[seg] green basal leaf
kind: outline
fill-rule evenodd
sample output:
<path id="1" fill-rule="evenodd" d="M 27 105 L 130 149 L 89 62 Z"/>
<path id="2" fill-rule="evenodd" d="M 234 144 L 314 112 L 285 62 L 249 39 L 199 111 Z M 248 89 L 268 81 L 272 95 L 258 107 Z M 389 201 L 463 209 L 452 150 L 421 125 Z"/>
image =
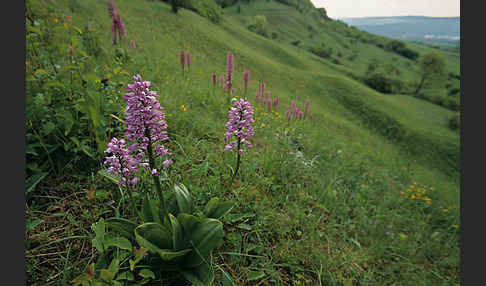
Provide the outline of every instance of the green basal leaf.
<path id="1" fill-rule="evenodd" d="M 42 33 L 40 29 L 36 27 L 32 26 L 27 26 L 27 31 L 35 33 L 39 35 L 42 35 Z"/>
<path id="2" fill-rule="evenodd" d="M 118 175 L 111 174 L 107 173 L 106 169 L 100 169 L 98 173 L 102 175 L 104 177 L 108 179 L 115 184 L 117 184 L 118 185 L 120 181 L 120 176 Z M 77 143 L 75 142 L 78 145 L 76 146 L 80 146 L 79 140 Z M 71 138 L 73 138 L 72 136 Z"/>
<path id="3" fill-rule="evenodd" d="M 168 214 L 172 232 L 172 239 L 173 247 L 175 250 L 179 250 L 183 248 L 183 231 L 181 226 L 179 222 L 171 213 Z"/>
<path id="4" fill-rule="evenodd" d="M 67 71 L 71 71 L 77 69 L 77 67 L 72 65 L 66 65 L 68 66 L 63 66 L 59 71 L 59 73 L 62 73 Z"/>
<path id="5" fill-rule="evenodd" d="M 114 259 L 113 259 L 109 266 L 108 270 L 116 274 L 117 272 L 118 274 L 119 268 L 120 260 L 116 258 Z"/>
<path id="6" fill-rule="evenodd" d="M 151 252 L 159 254 L 162 259 L 167 261 L 172 260 L 176 258 L 181 257 L 191 251 L 191 249 L 186 249 L 179 251 L 174 251 L 173 244 L 172 235 L 169 229 L 164 226 L 157 223 L 145 223 L 135 228 L 135 236 L 138 243 L 142 246 L 146 248 Z"/>
<path id="7" fill-rule="evenodd" d="M 192 251 L 191 249 L 186 249 L 178 251 L 176 251 L 163 249 L 159 251 L 159 254 L 162 259 L 166 261 L 170 261 L 184 256 Z"/>
<path id="8" fill-rule="evenodd" d="M 222 282 L 223 286 L 236 286 L 236 285 L 232 278 L 223 268 L 219 267 L 219 271 L 220 269 L 222 273 Z"/>
<path id="9" fill-rule="evenodd" d="M 115 258 L 116 259 L 113 259 L 108 268 L 109 269 L 101 269 L 99 278 L 105 282 L 110 283 L 110 285 L 112 285 L 112 281 L 115 277 L 119 270 L 119 266 L 120 260 Z"/>
<path id="10" fill-rule="evenodd" d="M 109 236 L 107 235 L 105 238 L 104 244 L 106 248 L 111 247 L 109 246 L 114 246 L 125 250 L 132 251 L 132 246 L 130 242 L 127 238 L 123 237 L 119 237 Z"/>
<path id="11" fill-rule="evenodd" d="M 92 244 L 97 250 L 99 253 L 103 253 L 103 247 L 102 242 L 95 238 L 91 240 Z"/>
<path id="12" fill-rule="evenodd" d="M 45 88 L 54 87 L 65 87 L 63 83 L 56 81 L 50 80 L 45 83 L 43 87 Z"/>
<path id="13" fill-rule="evenodd" d="M 100 270 L 99 279 L 107 283 L 109 283 L 109 285 L 113 284 L 111 283 L 116 274 L 107 269 L 102 269 Z"/>
<path id="14" fill-rule="evenodd" d="M 150 278 L 155 279 L 155 275 L 151 270 L 147 269 L 143 269 L 137 274 L 140 276 L 144 278 Z"/>
<path id="15" fill-rule="evenodd" d="M 191 195 L 187 189 L 183 184 L 178 184 L 174 186 L 174 193 L 177 203 L 179 210 L 179 212 L 184 213 L 192 214 L 193 210 L 193 201 Z"/>
<path id="16" fill-rule="evenodd" d="M 157 205 L 158 205 L 157 201 L 155 200 L 149 200 L 149 204 L 151 213 L 154 220 L 156 222 L 160 224 L 162 224 L 162 219 L 160 215 L 160 211 Z"/>
<path id="17" fill-rule="evenodd" d="M 110 192 L 109 192 L 105 190 L 96 190 L 96 198 L 99 199 L 105 199 L 109 197 L 110 196 Z"/>
<path id="18" fill-rule="evenodd" d="M 214 281 L 214 273 L 212 267 L 211 267 L 205 263 L 203 263 L 196 267 L 190 268 L 185 268 L 181 270 L 181 272 L 185 278 L 195 286 L 206 286 L 211 285 Z"/>
<path id="19" fill-rule="evenodd" d="M 142 203 L 141 213 L 143 221 L 146 222 L 154 222 L 154 217 L 153 217 L 150 205 L 150 201 L 148 193 L 146 193 Z"/>
<path id="20" fill-rule="evenodd" d="M 249 274 L 248 272 L 247 281 L 257 280 L 263 278 L 265 275 L 265 273 L 261 271 L 250 271 Z"/>
<path id="21" fill-rule="evenodd" d="M 131 258 L 129 261 L 130 269 L 130 271 L 133 271 L 135 267 L 136 264 L 135 261 L 134 262 Z"/>
<path id="22" fill-rule="evenodd" d="M 136 239 L 135 238 L 134 231 L 137 226 L 137 224 L 133 222 L 126 219 L 120 218 L 110 218 L 106 220 L 106 225 L 126 238 L 130 240 Z"/>
<path id="23" fill-rule="evenodd" d="M 233 202 L 221 202 L 219 198 L 217 197 L 213 197 L 207 204 L 204 210 L 204 215 L 209 218 L 219 219 L 226 214 L 229 213 L 232 208 L 233 208 L 234 204 Z"/>
<path id="24" fill-rule="evenodd" d="M 91 225 L 91 229 L 95 232 L 95 238 L 91 240 L 93 244 L 100 253 L 103 253 L 103 245 L 105 238 L 105 222 L 103 218 L 99 218 L 101 219 L 97 222 Z"/>
<path id="25" fill-rule="evenodd" d="M 44 221 L 41 219 L 37 219 L 33 221 L 27 220 L 26 221 L 26 232 L 28 232 L 35 228 L 35 227 L 39 225 Z"/>
<path id="26" fill-rule="evenodd" d="M 26 181 L 26 193 L 30 193 L 41 180 L 49 174 L 47 172 L 43 172 L 41 173 L 35 174 L 29 177 Z"/>
<path id="27" fill-rule="evenodd" d="M 37 69 L 34 73 L 34 75 L 38 76 L 42 75 L 46 75 L 50 73 L 49 72 L 43 69 Z"/>
<path id="28" fill-rule="evenodd" d="M 72 26 L 73 29 L 77 31 L 81 36 L 83 33 L 81 29 L 75 26 Z"/>
<path id="29" fill-rule="evenodd" d="M 184 267 L 192 267 L 199 266 L 205 259 L 207 260 L 212 250 L 217 247 L 223 242 L 224 234 L 222 223 L 218 220 L 209 218 L 204 218 L 206 219 L 201 219 L 201 222 L 195 225 L 195 226 L 192 230 L 186 229 L 184 239 L 190 243 L 196 249 L 187 256 L 184 260 Z"/>
<path id="30" fill-rule="evenodd" d="M 133 281 L 135 279 L 133 273 L 132 273 L 129 271 L 121 273 L 117 276 L 116 280 L 124 280 Z"/>

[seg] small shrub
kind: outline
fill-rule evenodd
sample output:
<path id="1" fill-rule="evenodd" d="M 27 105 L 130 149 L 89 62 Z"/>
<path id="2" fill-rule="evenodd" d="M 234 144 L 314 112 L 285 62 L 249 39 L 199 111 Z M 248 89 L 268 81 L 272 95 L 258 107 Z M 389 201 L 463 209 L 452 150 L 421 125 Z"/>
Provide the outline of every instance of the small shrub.
<path id="1" fill-rule="evenodd" d="M 448 93 L 448 95 L 452 96 L 459 95 L 460 93 L 460 89 L 458 88 L 452 88 Z"/>
<path id="2" fill-rule="evenodd" d="M 392 93 L 393 87 L 392 89 L 393 84 L 391 79 L 387 77 L 383 74 L 378 72 L 372 72 L 365 78 L 364 82 L 370 87 L 378 91 L 383 93 L 388 94 Z"/>
<path id="3" fill-rule="evenodd" d="M 311 52 L 317 55 L 322 58 L 329 58 L 331 57 L 333 53 L 333 49 L 331 47 L 326 49 L 327 48 L 322 47 L 316 48 L 312 47 L 308 50 Z"/>
<path id="4" fill-rule="evenodd" d="M 451 72 L 447 75 L 449 75 L 449 78 L 454 78 L 458 80 L 460 80 L 460 76 L 461 75 L 457 74 Z"/>
<path id="5" fill-rule="evenodd" d="M 444 106 L 445 107 L 455 111 L 459 111 L 460 107 L 460 99 L 456 97 L 448 97 L 444 96 L 443 102 Z"/>
<path id="6" fill-rule="evenodd" d="M 340 59 L 334 58 L 332 61 L 332 63 L 339 65 L 343 64 L 338 60 Z"/>
<path id="7" fill-rule="evenodd" d="M 317 10 L 319 13 L 322 19 L 326 20 L 330 20 L 330 19 L 327 14 L 327 12 L 325 8 L 321 7 L 322 8 L 317 8 Z"/>
<path id="8" fill-rule="evenodd" d="M 357 58 L 358 54 L 356 53 L 354 53 L 347 58 L 349 61 L 353 61 Z"/>
<path id="9" fill-rule="evenodd" d="M 229 7 L 233 5 L 238 1 L 236 0 L 215 0 L 215 3 L 222 8 L 223 8 Z"/>
<path id="10" fill-rule="evenodd" d="M 81 9 L 81 7 L 78 1 L 79 0 L 69 0 L 68 2 L 68 6 L 71 11 L 74 12 L 79 12 Z"/>
<path id="11" fill-rule="evenodd" d="M 385 49 L 396 53 L 412 60 L 416 60 L 419 56 L 420 55 L 416 52 L 410 49 L 402 42 L 397 40 L 394 40 L 389 42 L 385 45 Z"/>
<path id="12" fill-rule="evenodd" d="M 253 21 L 248 27 L 249 30 L 254 32 L 265 37 L 268 37 L 268 34 L 266 26 L 267 20 L 266 22 L 266 17 L 263 15 L 256 15 L 253 19 Z"/>
<path id="13" fill-rule="evenodd" d="M 300 44 L 300 40 L 295 40 L 297 41 L 292 41 L 291 44 L 295 46 L 298 46 Z"/>
<path id="14" fill-rule="evenodd" d="M 450 129 L 452 130 L 456 130 L 460 129 L 460 114 L 458 113 L 455 114 L 449 117 L 448 124 Z"/>
<path id="15" fill-rule="evenodd" d="M 206 18 L 207 18 L 214 23 L 218 23 L 221 21 L 223 12 L 221 7 L 211 0 L 170 0 L 173 1 L 177 1 L 182 2 L 179 6 L 193 11 Z"/>

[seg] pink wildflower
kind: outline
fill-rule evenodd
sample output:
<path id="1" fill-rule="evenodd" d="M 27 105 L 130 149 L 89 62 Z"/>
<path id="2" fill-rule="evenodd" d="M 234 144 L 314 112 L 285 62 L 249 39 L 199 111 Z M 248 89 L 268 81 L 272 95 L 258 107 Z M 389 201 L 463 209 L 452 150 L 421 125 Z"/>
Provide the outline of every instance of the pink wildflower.
<path id="1" fill-rule="evenodd" d="M 308 98 L 305 103 L 304 112 L 304 116 L 305 118 L 308 114 L 309 109 L 310 101 Z"/>
<path id="2" fill-rule="evenodd" d="M 243 73 L 243 77 L 245 92 L 246 94 L 247 90 L 249 81 L 249 72 L 246 68 Z"/>
<path id="3" fill-rule="evenodd" d="M 127 104 L 125 112 L 125 123 L 126 129 L 125 134 L 128 140 L 136 141 L 135 148 L 138 148 L 141 155 L 145 154 L 151 150 L 160 157 L 164 157 L 172 155 L 161 142 L 168 140 L 166 129 L 167 125 L 164 119 L 165 117 L 158 99 L 159 95 L 154 91 L 149 90 L 151 83 L 147 81 L 142 81 L 141 75 L 133 76 L 134 84 L 128 84 L 127 92 L 123 97 Z"/>
<path id="4" fill-rule="evenodd" d="M 275 97 L 273 101 L 273 106 L 276 107 L 278 106 L 279 102 L 279 98 L 277 97 Z"/>
<path id="5" fill-rule="evenodd" d="M 234 106 L 230 110 L 228 116 L 228 122 L 226 123 L 227 129 L 225 135 L 225 143 L 227 144 L 224 149 L 226 151 L 230 150 L 237 145 L 237 151 L 240 156 L 244 152 L 241 145 L 243 144 L 247 147 L 251 147 L 251 144 L 249 140 L 250 137 L 254 136 L 254 132 L 251 124 L 254 122 L 253 115 L 253 110 L 250 102 L 245 100 L 241 98 L 239 101 L 235 101 Z M 234 137 L 238 140 L 230 142 L 231 137 Z"/>
<path id="6" fill-rule="evenodd" d="M 232 76 L 234 72 L 234 57 L 232 53 L 230 51 L 227 55 L 227 63 L 226 78 L 226 82 L 227 88 L 231 90 L 232 84 Z"/>

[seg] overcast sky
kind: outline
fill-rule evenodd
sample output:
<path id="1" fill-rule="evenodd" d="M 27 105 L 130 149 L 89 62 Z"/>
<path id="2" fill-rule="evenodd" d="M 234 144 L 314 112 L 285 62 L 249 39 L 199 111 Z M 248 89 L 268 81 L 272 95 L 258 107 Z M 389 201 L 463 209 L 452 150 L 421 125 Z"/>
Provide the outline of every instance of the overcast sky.
<path id="1" fill-rule="evenodd" d="M 328 16 L 332 18 L 361 17 L 386 16 L 420 16 L 443 17 L 460 17 L 460 0 L 311 0 L 315 7 L 324 7 L 327 11 Z"/>

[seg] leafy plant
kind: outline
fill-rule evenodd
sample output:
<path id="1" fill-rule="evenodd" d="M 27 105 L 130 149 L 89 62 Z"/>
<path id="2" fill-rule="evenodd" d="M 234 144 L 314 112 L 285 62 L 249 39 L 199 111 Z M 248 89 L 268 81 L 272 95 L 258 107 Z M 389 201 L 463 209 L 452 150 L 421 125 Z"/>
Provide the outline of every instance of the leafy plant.
<path id="1" fill-rule="evenodd" d="M 159 202 L 149 198 L 148 193 L 144 198 L 140 212 L 142 220 L 140 224 L 121 218 L 110 218 L 106 220 L 108 226 L 125 239 L 133 242 L 148 250 L 154 262 L 150 267 L 155 272 L 161 269 L 169 269 L 173 271 L 178 271 L 188 280 L 197 285 L 210 285 L 214 279 L 214 275 L 211 265 L 211 254 L 214 248 L 218 247 L 223 242 L 224 234 L 223 227 L 219 219 L 229 212 L 234 204 L 230 202 L 222 202 L 218 197 L 213 197 L 206 205 L 202 212 L 194 213 L 193 199 L 189 192 L 183 184 L 174 185 L 172 201 L 169 203 L 170 211 L 166 216 L 160 215 Z"/>

